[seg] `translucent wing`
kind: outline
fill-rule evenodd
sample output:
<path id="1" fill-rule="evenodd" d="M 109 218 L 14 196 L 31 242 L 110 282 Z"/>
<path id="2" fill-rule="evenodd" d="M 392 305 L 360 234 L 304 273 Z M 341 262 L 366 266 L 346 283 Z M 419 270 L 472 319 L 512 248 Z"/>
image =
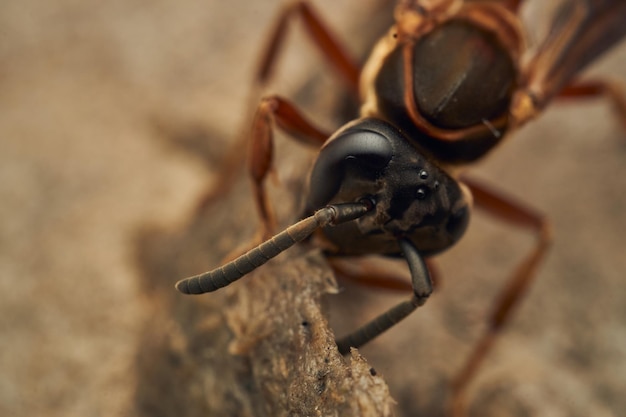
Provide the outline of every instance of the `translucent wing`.
<path id="1" fill-rule="evenodd" d="M 541 109 L 557 94 L 586 66 L 620 41 L 626 34 L 626 0 L 568 0 L 558 9 L 552 22 L 550 33 L 526 67 L 523 81 L 524 93 L 532 102 L 533 110 L 527 115 L 520 115 L 517 122 L 522 122 Z"/>

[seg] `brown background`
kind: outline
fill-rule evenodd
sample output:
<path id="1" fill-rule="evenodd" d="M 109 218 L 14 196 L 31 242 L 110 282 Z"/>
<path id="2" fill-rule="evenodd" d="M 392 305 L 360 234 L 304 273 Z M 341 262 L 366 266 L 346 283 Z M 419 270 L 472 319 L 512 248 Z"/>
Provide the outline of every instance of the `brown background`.
<path id="1" fill-rule="evenodd" d="M 242 122 L 247 84 L 260 46 L 279 4 L 272 1 L 122 1 L 96 2 L 27 0 L 0 5 L 0 338 L 0 414 L 8 416 L 131 415 L 135 377 L 133 369 L 138 334 L 143 333 L 147 302 L 138 286 L 134 235 L 147 223 L 180 228 L 211 179 L 212 169 L 169 143 L 172 133 L 212 132 L 207 158 L 218 158 Z M 535 415 L 616 415 L 626 408 L 626 295 L 624 277 L 626 266 L 626 195 L 624 185 L 625 135 L 603 101 L 554 106 L 477 169 L 477 175 L 499 185 L 546 213 L 554 222 L 555 244 L 538 280 L 476 385 L 477 402 L 489 403 L 513 394 Z M 530 239 L 477 214 L 465 240 L 441 258 L 445 287 L 424 310 L 361 351 L 389 384 L 392 395 L 406 415 L 441 399 L 426 381 L 430 375 L 450 376 L 459 367 L 478 331 L 492 296 L 517 258 L 530 247 Z M 296 34 L 291 42 L 273 90 L 289 95 L 302 90 L 322 65 Z M 324 1 L 314 3 L 353 48 L 358 49 L 372 18 L 367 7 Z M 365 299 L 356 305 L 354 322 L 361 322 L 399 299 L 395 294 L 373 294 L 351 287 L 351 296 Z M 626 79 L 626 48 L 622 45 L 595 65 L 589 72 Z M 325 87 L 307 92 L 309 101 L 321 103 L 340 88 L 329 75 L 318 82 Z M 352 326 L 351 320 L 331 315 L 331 324 L 342 329 Z M 333 115 L 321 114 L 315 120 L 333 127 Z M 390 352 L 404 352 L 410 359 L 388 360 Z"/>

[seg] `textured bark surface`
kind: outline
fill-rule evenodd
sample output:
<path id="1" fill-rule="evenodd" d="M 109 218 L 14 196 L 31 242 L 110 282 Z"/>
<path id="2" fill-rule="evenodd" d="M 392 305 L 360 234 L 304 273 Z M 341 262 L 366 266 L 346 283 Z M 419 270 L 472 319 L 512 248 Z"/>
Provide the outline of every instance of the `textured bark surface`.
<path id="1" fill-rule="evenodd" d="M 224 199 L 199 216 L 193 215 L 198 199 L 214 179 L 215 167 L 241 125 L 250 74 L 277 7 L 277 1 L 60 1 L 26 0 L 0 4 L 0 336 L 0 416 L 102 416 L 309 415 L 443 415 L 450 382 L 483 328 L 493 297 L 514 265 L 533 244 L 528 236 L 476 213 L 465 238 L 439 261 L 444 282 L 424 308 L 360 351 L 361 356 L 341 358 L 333 348 L 332 333 L 342 335 L 405 298 L 406 294 L 376 292 L 339 281 L 339 289 L 316 249 L 300 245 L 230 288 L 201 297 L 180 296 L 172 287 L 178 279 L 216 266 L 222 257 L 255 235 L 256 219 L 245 177 Z M 470 390 L 470 416 L 620 416 L 626 408 L 626 294 L 624 290 L 626 203 L 623 181 L 626 150 L 624 135 L 605 102 L 592 100 L 585 103 L 555 105 L 475 169 L 476 174 L 546 213 L 553 221 L 556 240 L 537 280 Z M 295 99 L 316 122 L 333 129 L 344 120 L 337 111 L 342 89 L 298 31 L 286 47 L 277 78 L 269 90 Z M 281 223 L 296 219 L 302 180 L 312 154 L 278 136 L 278 183 L 270 186 Z M 378 18 L 358 2 L 312 1 L 356 52 Z M 625 81 L 626 50 L 622 44 L 591 69 L 589 75 L 608 74 Z M 529 14 L 530 35 L 538 20 Z"/>
<path id="2" fill-rule="evenodd" d="M 357 352 L 345 360 L 337 351 L 332 333 L 320 304 L 321 296 L 338 292 L 337 283 L 318 251 L 305 252 L 297 249 L 247 277 L 236 285 L 221 292 L 198 297 L 184 296 L 171 291 L 171 284 L 150 295 L 155 312 L 139 344 L 137 407 L 140 415 L 182 415 L 301 416 L 310 415 L 391 416 L 392 400 L 385 382 Z M 166 268 L 158 267 L 162 259 L 179 259 L 181 274 L 191 265 L 200 264 L 215 247 L 198 242 L 211 242 L 217 231 L 232 231 L 230 221 L 220 222 L 218 226 L 207 227 L 213 217 L 209 215 L 193 222 L 179 239 L 171 235 L 150 233 L 143 236 L 143 264 L 158 266 L 146 276 L 146 291 L 157 282 L 171 283 L 171 275 L 158 276 L 165 271 L 173 273 L 171 264 Z M 223 216 L 232 216 L 233 211 L 222 207 Z M 217 258 L 208 256 L 210 263 L 217 262 Z"/>

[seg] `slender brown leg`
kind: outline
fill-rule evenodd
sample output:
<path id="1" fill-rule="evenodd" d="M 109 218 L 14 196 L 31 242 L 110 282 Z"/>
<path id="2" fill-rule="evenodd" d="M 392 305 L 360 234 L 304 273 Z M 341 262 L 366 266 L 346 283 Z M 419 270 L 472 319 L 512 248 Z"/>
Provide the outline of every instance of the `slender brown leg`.
<path id="1" fill-rule="evenodd" d="M 396 265 L 394 261 L 377 258 L 328 257 L 327 260 L 335 273 L 342 278 L 360 285 L 375 289 L 380 289 L 390 291 L 398 291 L 406 293 L 412 290 L 412 286 L 410 280 L 410 275 L 404 265 Z M 435 262 L 431 259 L 424 259 L 432 281 L 434 290 L 439 290 L 441 285 L 441 280 L 439 270 Z"/>
<path id="2" fill-rule="evenodd" d="M 525 0 L 501 0 L 501 2 L 504 6 L 513 11 L 516 12 L 520 9 L 519 8 L 524 1 Z"/>
<path id="3" fill-rule="evenodd" d="M 321 146 L 330 135 L 316 127 L 302 116 L 294 105 L 282 98 L 275 96 L 271 96 L 262 100 L 254 118 L 248 158 L 248 167 L 252 181 L 254 198 L 262 223 L 262 239 L 267 239 L 272 235 L 275 223 L 272 209 L 267 198 L 264 184 L 268 174 L 272 169 L 273 143 L 273 130 L 275 125 L 301 142 Z"/>
<path id="4" fill-rule="evenodd" d="M 602 79 L 592 79 L 581 81 L 568 86 L 561 91 L 557 98 L 564 99 L 604 98 L 608 99 L 611 103 L 614 111 L 618 118 L 624 130 L 626 130 L 626 96 L 623 87 L 620 83 Z"/>
<path id="5" fill-rule="evenodd" d="M 358 95 L 358 89 L 360 69 L 355 60 L 350 57 L 335 35 L 330 31 L 310 5 L 305 1 L 296 1 L 284 7 L 277 19 L 266 46 L 263 51 L 249 96 L 245 117 L 246 124 L 254 112 L 265 87 L 270 81 L 276 65 L 279 52 L 286 39 L 287 31 L 290 21 L 296 18 L 301 18 L 307 33 L 317 48 L 342 78 L 354 94 Z M 235 181 L 242 165 L 241 150 L 248 142 L 248 131 L 247 127 L 238 135 L 232 147 L 223 159 L 216 175 L 217 181 L 205 194 L 201 199 L 198 205 L 197 212 L 201 212 L 218 198 L 222 196 L 231 188 Z"/>
<path id="6" fill-rule="evenodd" d="M 544 256 L 551 242 L 551 228 L 543 215 L 515 200 L 468 178 L 463 178 L 463 182 L 468 185 L 472 192 L 476 206 L 499 219 L 512 225 L 531 230 L 537 236 L 537 241 L 532 251 L 518 266 L 497 298 L 492 311 L 488 318 L 488 328 L 479 340 L 464 366 L 452 383 L 451 415 L 457 417 L 465 415 L 465 399 L 466 389 L 477 373 L 486 356 L 491 350 L 502 328 L 508 323 L 520 301 L 536 275 L 537 268 Z"/>
<path id="7" fill-rule="evenodd" d="M 279 16 L 260 63 L 257 78 L 259 83 L 267 83 L 274 69 L 278 53 L 286 37 L 286 33 L 289 21 L 295 18 L 300 18 L 308 35 L 323 56 L 343 78 L 354 93 L 358 94 L 358 89 L 360 70 L 356 62 L 346 51 L 337 38 L 308 3 L 304 1 L 295 1 L 284 8 Z"/>

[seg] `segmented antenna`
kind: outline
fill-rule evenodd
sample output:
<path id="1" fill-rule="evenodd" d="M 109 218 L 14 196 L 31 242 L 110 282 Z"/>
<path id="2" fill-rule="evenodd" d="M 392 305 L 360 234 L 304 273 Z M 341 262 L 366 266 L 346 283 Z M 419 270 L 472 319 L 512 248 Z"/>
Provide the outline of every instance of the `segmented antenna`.
<path id="1" fill-rule="evenodd" d="M 211 271 L 181 280 L 176 283 L 176 289 L 185 294 L 201 294 L 214 291 L 230 284 L 267 262 L 296 243 L 305 239 L 318 229 L 326 226 L 339 224 L 356 219 L 373 209 L 373 203 L 367 199 L 359 202 L 331 205 L 325 207 L 317 211 L 312 215 L 290 226 L 283 231 L 227 264 Z"/>

